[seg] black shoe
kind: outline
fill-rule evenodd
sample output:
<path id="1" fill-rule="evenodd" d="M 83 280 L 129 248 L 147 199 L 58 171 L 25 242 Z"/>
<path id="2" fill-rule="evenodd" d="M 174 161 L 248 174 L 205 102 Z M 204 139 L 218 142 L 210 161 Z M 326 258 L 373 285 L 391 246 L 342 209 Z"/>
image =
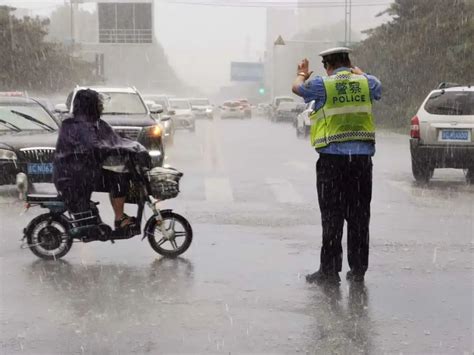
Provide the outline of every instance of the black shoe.
<path id="1" fill-rule="evenodd" d="M 350 281 L 359 282 L 364 282 L 364 274 L 358 273 L 356 273 L 351 270 L 346 273 L 346 280 Z"/>
<path id="2" fill-rule="evenodd" d="M 319 283 L 317 284 L 328 283 L 339 284 L 341 280 L 338 273 L 337 272 L 327 273 L 320 270 L 319 270 L 315 272 L 316 273 L 306 275 L 306 281 L 309 283 Z"/>

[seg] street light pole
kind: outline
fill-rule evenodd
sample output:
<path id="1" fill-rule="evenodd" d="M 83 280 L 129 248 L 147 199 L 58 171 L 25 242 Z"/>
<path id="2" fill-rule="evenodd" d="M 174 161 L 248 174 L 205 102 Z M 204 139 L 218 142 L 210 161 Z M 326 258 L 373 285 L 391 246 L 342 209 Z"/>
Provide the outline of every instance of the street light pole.
<path id="1" fill-rule="evenodd" d="M 71 54 L 74 54 L 75 44 L 75 36 L 74 31 L 75 33 L 74 14 L 74 10 L 73 5 L 75 1 L 74 0 L 70 0 L 70 38 L 71 42 L 70 46 Z"/>
<path id="2" fill-rule="evenodd" d="M 271 90 L 272 98 L 276 97 L 275 96 L 276 86 L 276 46 L 284 46 L 288 44 L 325 44 L 334 43 L 333 41 L 325 40 L 284 40 L 280 34 L 274 42 L 272 57 L 272 77 L 271 86 L 272 84 Z"/>

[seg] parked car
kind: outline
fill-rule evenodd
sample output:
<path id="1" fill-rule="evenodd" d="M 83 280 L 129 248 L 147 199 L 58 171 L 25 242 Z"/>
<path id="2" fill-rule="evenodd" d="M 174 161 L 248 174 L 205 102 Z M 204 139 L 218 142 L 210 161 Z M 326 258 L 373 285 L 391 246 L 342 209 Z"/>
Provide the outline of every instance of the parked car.
<path id="1" fill-rule="evenodd" d="M 276 116 L 276 112 L 279 106 L 282 102 L 293 102 L 296 100 L 292 97 L 286 96 L 275 96 L 273 100 L 271 106 L 271 111 L 270 118 L 271 120 L 275 120 Z"/>
<path id="2" fill-rule="evenodd" d="M 416 114 L 411 120 L 411 134 L 410 145 L 413 177 L 420 182 L 428 182 L 436 168 L 446 168 L 465 169 L 467 181 L 472 184 L 474 180 L 474 88 L 470 86 L 461 86 L 447 87 L 441 84 L 440 88 L 429 93 Z"/>
<path id="3" fill-rule="evenodd" d="M 174 123 L 170 116 L 165 115 L 163 106 L 161 104 L 157 104 L 154 100 L 149 100 L 145 99 L 144 101 L 147 106 L 151 112 L 158 111 L 164 111 L 160 114 L 152 114 L 153 118 L 154 118 L 161 123 L 164 129 L 163 136 L 164 141 L 165 145 L 168 144 L 172 145 L 174 142 L 174 138 L 175 130 Z"/>
<path id="4" fill-rule="evenodd" d="M 78 90 L 90 88 L 98 92 L 103 97 L 104 109 L 101 118 L 112 126 L 117 133 L 127 138 L 138 141 L 147 148 L 152 159 L 152 163 L 154 167 L 163 165 L 165 154 L 163 140 L 163 134 L 164 126 L 152 116 L 162 112 L 158 107 L 155 111 L 150 111 L 144 102 L 138 91 L 132 87 L 76 87 L 68 96 L 65 104 L 56 105 L 56 111 L 62 114 L 72 114 L 72 103 Z"/>
<path id="5" fill-rule="evenodd" d="M 220 108 L 220 115 L 222 119 L 229 118 L 238 118 L 242 119 L 245 118 L 245 114 L 244 109 L 240 102 L 238 101 L 227 101 L 223 103 L 223 104 Z"/>
<path id="6" fill-rule="evenodd" d="M 195 131 L 195 118 L 193 114 L 189 100 L 173 98 L 168 100 L 169 104 L 169 108 L 168 113 L 173 118 L 174 122 L 175 129 L 187 129 L 193 132 Z"/>
<path id="7" fill-rule="evenodd" d="M 266 103 L 259 103 L 257 106 L 257 111 L 260 116 L 264 117 L 268 116 L 269 111 L 270 107 L 270 104 Z"/>
<path id="8" fill-rule="evenodd" d="M 296 123 L 296 133 L 297 137 L 303 137 L 305 138 L 309 136 L 310 131 L 311 127 L 311 123 L 310 116 L 314 110 L 315 106 L 315 101 L 312 101 L 306 104 L 305 103 L 304 110 L 297 116 Z"/>
<path id="9" fill-rule="evenodd" d="M 214 106 L 210 104 L 209 99 L 205 98 L 197 98 L 199 99 L 194 98 L 189 100 L 191 105 L 192 111 L 195 117 L 198 118 L 202 117 L 203 118 L 208 118 L 213 119 L 214 117 Z"/>
<path id="10" fill-rule="evenodd" d="M 23 97 L 28 98 L 29 96 L 27 92 L 25 91 L 0 91 L 0 96 L 7 97 Z"/>
<path id="11" fill-rule="evenodd" d="M 281 102 L 277 108 L 274 114 L 274 121 L 289 121 L 293 123 L 294 123 L 298 114 L 302 111 L 301 108 L 301 104 L 296 102 Z"/>
<path id="12" fill-rule="evenodd" d="M 59 123 L 49 111 L 35 99 L 20 97 L 0 97 L 0 185 L 15 184 L 26 193 L 26 188 L 35 182 L 52 182 L 53 161 L 56 143 L 58 135 Z"/>
<path id="13" fill-rule="evenodd" d="M 161 105 L 163 109 L 163 111 L 162 115 L 167 115 L 169 110 L 169 99 L 173 97 L 167 95 L 149 94 L 145 94 L 147 95 L 142 95 L 143 100 L 151 100 L 155 102 L 157 104 Z"/>
<path id="14" fill-rule="evenodd" d="M 250 118 L 252 117 L 252 108 L 250 104 L 247 99 L 242 99 L 238 100 L 243 108 L 244 113 L 245 117 Z"/>

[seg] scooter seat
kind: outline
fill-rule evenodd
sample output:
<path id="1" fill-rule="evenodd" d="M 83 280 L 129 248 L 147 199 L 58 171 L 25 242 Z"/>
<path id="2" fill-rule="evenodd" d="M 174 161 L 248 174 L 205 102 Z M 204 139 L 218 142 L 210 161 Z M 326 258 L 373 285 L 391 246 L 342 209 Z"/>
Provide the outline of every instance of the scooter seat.
<path id="1" fill-rule="evenodd" d="M 32 203 L 51 202 L 62 202 L 62 200 L 60 196 L 56 194 L 28 194 L 26 197 L 26 202 Z"/>

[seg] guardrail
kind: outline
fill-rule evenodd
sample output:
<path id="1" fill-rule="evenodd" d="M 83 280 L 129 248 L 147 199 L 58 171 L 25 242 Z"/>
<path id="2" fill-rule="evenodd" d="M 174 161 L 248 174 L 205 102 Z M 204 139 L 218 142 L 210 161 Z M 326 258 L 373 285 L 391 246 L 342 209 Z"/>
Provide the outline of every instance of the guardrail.
<path id="1" fill-rule="evenodd" d="M 152 43 L 153 38 L 152 29 L 99 29 L 99 43 Z"/>

